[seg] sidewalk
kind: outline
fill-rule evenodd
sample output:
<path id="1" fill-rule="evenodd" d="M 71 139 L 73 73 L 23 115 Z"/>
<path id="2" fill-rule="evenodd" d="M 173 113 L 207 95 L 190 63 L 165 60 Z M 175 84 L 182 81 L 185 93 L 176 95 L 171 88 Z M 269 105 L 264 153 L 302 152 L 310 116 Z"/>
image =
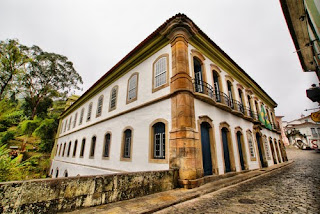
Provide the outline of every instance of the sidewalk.
<path id="1" fill-rule="evenodd" d="M 124 201 L 117 202 L 93 207 L 85 208 L 76 210 L 68 213 L 75 214 L 85 213 L 86 214 L 96 214 L 94 213 L 102 214 L 109 213 L 107 214 L 118 213 L 151 213 L 171 206 L 203 195 L 209 193 L 222 189 L 222 188 L 237 184 L 241 182 L 271 173 L 280 170 L 285 167 L 289 166 L 294 162 L 289 160 L 288 162 L 282 163 L 266 168 L 258 170 L 248 171 L 241 173 L 234 173 L 232 177 L 228 176 L 218 176 L 219 178 L 212 182 L 206 184 L 197 188 L 191 189 L 176 189 L 145 196 Z"/>

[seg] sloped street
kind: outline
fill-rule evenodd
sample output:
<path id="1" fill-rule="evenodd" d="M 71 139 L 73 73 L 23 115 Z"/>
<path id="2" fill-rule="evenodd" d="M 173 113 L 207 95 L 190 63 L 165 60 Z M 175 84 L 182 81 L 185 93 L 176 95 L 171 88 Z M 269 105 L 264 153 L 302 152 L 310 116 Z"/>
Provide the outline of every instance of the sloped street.
<path id="1" fill-rule="evenodd" d="M 307 150 L 287 149 L 288 157 L 295 161 L 292 165 L 283 170 L 249 181 L 239 185 L 229 187 L 174 206 L 167 208 L 156 213 L 169 213 L 320 213 L 320 154 L 312 150 Z"/>

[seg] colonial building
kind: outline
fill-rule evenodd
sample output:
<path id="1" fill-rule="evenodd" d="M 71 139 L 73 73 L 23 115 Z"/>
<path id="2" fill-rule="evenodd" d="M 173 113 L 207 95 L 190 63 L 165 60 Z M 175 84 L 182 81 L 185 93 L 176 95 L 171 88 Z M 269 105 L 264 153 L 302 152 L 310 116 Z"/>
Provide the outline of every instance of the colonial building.
<path id="1" fill-rule="evenodd" d="M 310 115 L 306 116 L 301 115 L 301 118 L 288 122 L 284 122 L 285 127 L 284 127 L 287 138 L 288 136 L 289 144 L 295 146 L 296 146 L 302 149 L 306 149 L 310 148 L 315 149 L 319 149 L 320 147 L 320 124 L 319 122 L 315 122 L 312 120 Z"/>
<path id="2" fill-rule="evenodd" d="M 179 169 L 179 178 L 182 185 L 189 186 L 191 180 L 200 180 L 205 176 L 266 167 L 283 161 L 285 153 L 280 134 L 276 127 L 274 108 L 278 105 L 254 80 L 221 49 L 191 20 L 183 14 L 178 14 L 168 20 L 143 41 L 102 77 L 61 115 L 56 142 L 52 154 L 53 158 L 51 169 L 52 177 L 102 174 L 124 172 L 156 170 Z"/>

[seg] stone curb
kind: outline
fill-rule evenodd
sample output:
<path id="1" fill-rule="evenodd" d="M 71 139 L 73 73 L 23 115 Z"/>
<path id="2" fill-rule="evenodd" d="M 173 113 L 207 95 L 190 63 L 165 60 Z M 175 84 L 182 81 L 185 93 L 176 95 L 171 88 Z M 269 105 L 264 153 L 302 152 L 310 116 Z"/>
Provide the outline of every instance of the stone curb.
<path id="1" fill-rule="evenodd" d="M 294 161 L 290 160 L 290 161 L 271 166 L 271 167 L 263 169 L 258 169 L 234 175 L 234 176 L 221 179 L 207 183 L 199 187 L 191 189 L 182 189 L 184 188 L 170 190 L 149 195 L 144 196 L 137 198 L 117 202 L 109 204 L 100 205 L 95 207 L 89 207 L 76 210 L 69 212 L 76 214 L 83 213 L 87 214 L 100 213 L 142 213 L 146 214 L 153 213 L 178 204 L 183 202 L 188 201 L 206 194 L 233 187 L 257 178 L 275 173 L 291 165 Z M 164 202 L 161 198 L 166 196 L 172 198 Z M 139 210 L 133 209 L 138 206 Z M 160 201 L 158 203 L 153 201 Z"/>
<path id="2" fill-rule="evenodd" d="M 267 169 L 263 170 L 259 169 L 250 172 L 260 172 L 250 176 L 246 176 L 243 178 L 238 178 L 244 174 L 237 175 L 233 177 L 223 179 L 216 182 L 208 183 L 212 185 L 219 182 L 223 181 L 223 183 L 225 183 L 220 186 L 216 186 L 212 188 L 207 188 L 203 191 L 202 191 L 198 189 L 202 189 L 203 186 L 196 188 L 195 187 L 196 193 L 186 197 L 178 199 L 178 200 L 156 207 L 144 212 L 140 212 L 143 214 L 147 214 L 156 212 L 174 205 L 188 201 L 201 196 L 207 194 L 233 186 L 239 185 L 254 179 L 265 176 L 278 171 L 291 165 L 294 161 L 290 160 L 289 162 L 283 163 L 276 165 L 278 167 L 271 167 Z M 230 179 L 234 180 L 235 181 L 229 183 L 225 182 Z"/>

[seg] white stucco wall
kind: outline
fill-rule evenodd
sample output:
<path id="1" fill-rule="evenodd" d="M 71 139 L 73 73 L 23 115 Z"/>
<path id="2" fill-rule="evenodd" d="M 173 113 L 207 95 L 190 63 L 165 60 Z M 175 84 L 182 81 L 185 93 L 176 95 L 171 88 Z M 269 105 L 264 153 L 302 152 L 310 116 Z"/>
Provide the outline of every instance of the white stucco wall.
<path id="1" fill-rule="evenodd" d="M 168 123 L 168 127 L 171 127 L 171 99 L 167 99 L 154 104 L 123 115 L 103 122 L 63 137 L 58 139 L 58 145 L 66 143 L 72 142 L 71 147 L 70 156 L 68 157 L 60 155 L 56 155 L 52 167 L 54 170 L 56 167 L 63 168 L 65 163 L 57 161 L 69 162 L 78 164 L 82 166 L 93 166 L 108 170 L 108 169 L 126 171 L 132 172 L 133 171 L 162 170 L 170 169 L 168 163 L 164 164 L 154 163 L 149 163 L 149 141 L 150 137 L 149 132 L 149 127 L 151 123 L 157 119 L 165 119 Z M 120 161 L 121 146 L 124 128 L 129 126 L 133 128 L 132 139 L 132 149 L 131 154 L 132 158 L 130 162 L 124 161 Z M 104 143 L 104 137 L 107 132 L 111 133 L 110 155 L 109 160 L 104 159 L 102 155 Z M 94 159 L 89 157 L 92 136 L 97 136 Z M 95 169 L 88 171 L 88 167 L 78 167 L 79 171 L 74 174 L 86 175 Z M 83 138 L 86 138 L 85 148 L 83 157 L 79 156 L 80 152 L 81 142 Z M 77 152 L 75 157 L 72 158 L 74 142 L 78 140 Z M 66 146 L 66 154 L 68 146 Z M 74 167 L 74 165 L 69 166 Z"/>

